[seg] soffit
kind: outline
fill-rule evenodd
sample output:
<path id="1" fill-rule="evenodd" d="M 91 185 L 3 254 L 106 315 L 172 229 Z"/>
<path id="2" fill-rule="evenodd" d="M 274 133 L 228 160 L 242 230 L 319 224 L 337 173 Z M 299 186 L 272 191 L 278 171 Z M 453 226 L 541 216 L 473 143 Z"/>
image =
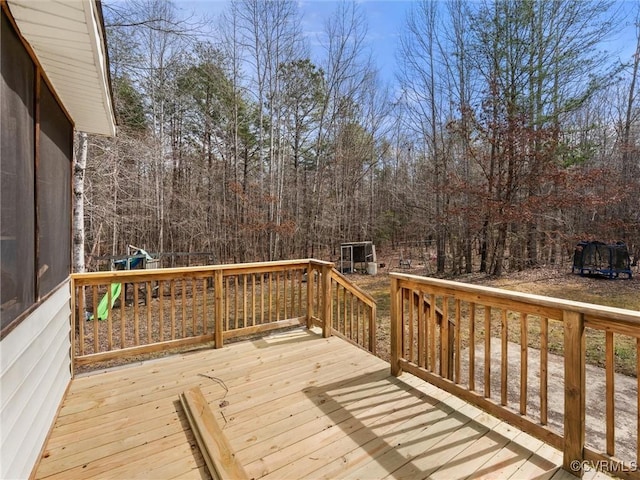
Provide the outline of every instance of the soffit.
<path id="1" fill-rule="evenodd" d="M 85 132 L 111 136 L 115 135 L 115 122 L 109 78 L 108 61 L 101 14 L 98 4 L 92 0 L 8 0 L 9 8 L 22 35 L 31 47 L 57 94 L 74 121 L 76 129 Z"/>

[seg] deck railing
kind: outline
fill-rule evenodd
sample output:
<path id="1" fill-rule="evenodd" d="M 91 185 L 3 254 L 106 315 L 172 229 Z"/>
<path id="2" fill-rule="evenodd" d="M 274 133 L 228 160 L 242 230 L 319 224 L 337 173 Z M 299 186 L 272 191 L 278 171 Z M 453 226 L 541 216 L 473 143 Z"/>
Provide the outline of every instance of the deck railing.
<path id="1" fill-rule="evenodd" d="M 375 351 L 375 303 L 372 298 L 350 283 L 335 270 L 332 263 L 313 260 L 287 261 L 149 270 L 96 272 L 72 275 L 74 365 L 82 365 L 210 342 L 218 349 L 229 339 L 299 325 L 322 327 L 325 337 L 335 333 L 368 350 Z"/>
<path id="2" fill-rule="evenodd" d="M 376 330 L 375 326 L 376 314 L 376 303 L 372 296 L 368 294 L 352 283 L 334 268 L 331 272 L 331 291 L 333 296 L 331 318 L 331 329 L 332 334 L 339 336 L 375 354 L 376 350 Z"/>
<path id="3" fill-rule="evenodd" d="M 640 478 L 637 468 L 640 457 L 638 430 L 640 414 L 640 312 L 567 301 L 460 283 L 401 274 L 391 274 L 391 370 L 397 376 L 404 370 L 476 405 L 563 451 L 563 467 L 579 476 L 586 470 L 598 468 L 622 477 Z"/>

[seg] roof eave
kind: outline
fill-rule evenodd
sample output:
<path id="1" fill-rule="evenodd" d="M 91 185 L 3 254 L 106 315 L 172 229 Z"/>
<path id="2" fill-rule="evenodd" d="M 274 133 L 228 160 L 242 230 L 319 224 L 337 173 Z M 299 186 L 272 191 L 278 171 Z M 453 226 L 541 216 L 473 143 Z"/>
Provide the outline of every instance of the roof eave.
<path id="1" fill-rule="evenodd" d="M 100 135 L 114 136 L 116 132 L 115 118 L 108 64 L 108 56 L 100 1 L 94 0 L 66 0 L 54 2 L 49 1 L 7 0 L 7 4 L 23 38 L 28 42 L 44 72 L 64 106 L 71 116 L 77 130 Z M 78 83 L 82 84 L 82 89 L 78 88 Z"/>

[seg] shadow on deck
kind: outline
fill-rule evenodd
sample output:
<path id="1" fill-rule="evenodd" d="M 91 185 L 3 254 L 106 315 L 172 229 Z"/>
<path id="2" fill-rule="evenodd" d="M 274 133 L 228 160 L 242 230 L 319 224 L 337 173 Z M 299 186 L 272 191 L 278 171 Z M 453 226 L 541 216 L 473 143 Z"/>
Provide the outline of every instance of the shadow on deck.
<path id="1" fill-rule="evenodd" d="M 199 386 L 237 456 L 251 478 L 279 479 L 316 478 L 519 478 L 576 478 L 558 468 L 562 463 L 561 452 L 491 416 L 473 406 L 407 373 L 397 378 L 390 375 L 388 363 L 336 337 L 325 338 L 303 329 L 230 345 L 218 350 L 202 350 L 81 376 L 73 380 L 36 473 L 36 478 L 208 478 L 208 473 L 177 397 L 186 389 Z"/>

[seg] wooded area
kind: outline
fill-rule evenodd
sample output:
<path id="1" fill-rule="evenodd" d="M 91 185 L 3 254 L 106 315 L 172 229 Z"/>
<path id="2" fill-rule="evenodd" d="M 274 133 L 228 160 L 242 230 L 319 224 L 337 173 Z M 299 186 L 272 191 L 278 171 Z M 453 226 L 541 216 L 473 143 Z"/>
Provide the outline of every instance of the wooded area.
<path id="1" fill-rule="evenodd" d="M 436 259 L 437 273 L 485 272 L 500 275 L 504 269 L 521 269 L 568 260 L 577 240 L 625 241 L 636 259 L 640 257 L 640 102 L 637 80 L 640 58 L 640 4 L 622 9 L 622 3 L 578 0 L 415 1 L 398 44 L 399 69 L 394 85 L 384 85 L 367 44 L 367 22 L 356 2 L 339 3 L 316 39 L 303 34 L 297 1 L 231 0 L 219 20 L 192 16 L 166 0 L 103 1 L 119 133 L 113 140 L 78 134 L 74 196 L 85 228 L 74 231 L 76 270 L 84 270 L 84 250 L 90 269 L 96 269 L 95 257 L 122 254 L 131 243 L 151 252 L 211 252 L 216 263 L 302 258 L 336 259 L 341 242 L 373 240 L 381 249 L 411 244 Z M 635 54 L 626 59 L 605 50 L 605 43 L 618 32 L 623 22 L 635 22 Z"/>

